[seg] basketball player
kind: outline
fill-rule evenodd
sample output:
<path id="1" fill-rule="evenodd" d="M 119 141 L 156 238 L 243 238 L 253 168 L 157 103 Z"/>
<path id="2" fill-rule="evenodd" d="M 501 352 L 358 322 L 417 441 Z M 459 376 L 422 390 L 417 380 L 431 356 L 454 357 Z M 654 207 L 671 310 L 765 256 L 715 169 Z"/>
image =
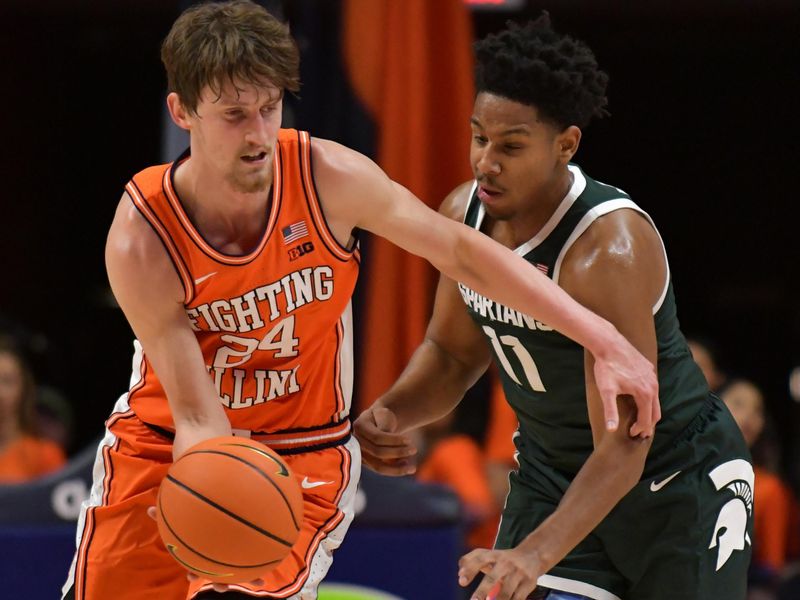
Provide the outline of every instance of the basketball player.
<path id="1" fill-rule="evenodd" d="M 495 289 L 499 302 L 543 319 L 592 351 L 615 420 L 615 395 L 632 393 L 643 405 L 635 434 L 648 434 L 659 416 L 654 369 L 612 326 L 580 306 L 527 262 L 477 232 L 431 211 L 362 155 L 334 143 L 280 127 L 283 93 L 298 89 L 298 52 L 285 27 L 256 4 L 242 0 L 226 4 L 204 4 L 187 10 L 175 22 L 161 49 L 171 91 L 166 100 L 173 120 L 190 133 L 190 150 L 173 163 L 149 168 L 132 177 L 119 204 L 108 238 L 106 258 L 110 284 L 137 338 L 130 390 L 118 400 L 98 451 L 93 489 L 78 522 L 77 551 L 63 595 L 80 600 L 177 600 L 215 597 L 223 591 L 226 598 L 313 598 L 352 519 L 361 457 L 348 420 L 352 383 L 351 299 L 360 261 L 355 231 L 370 230 L 433 262 L 442 271 L 487 295 Z M 283 454 L 304 487 L 305 522 L 290 556 L 260 581 L 226 586 L 195 578 L 190 584 L 182 567 L 167 554 L 147 513 L 170 463 L 196 442 L 233 433 L 261 441 Z"/>
<path id="2" fill-rule="evenodd" d="M 499 242 L 547 274 L 575 299 L 608 319 L 657 366 L 663 417 L 651 439 L 635 439 L 622 426 L 611 432 L 602 426 L 603 412 L 592 357 L 535 311 L 528 316 L 507 306 L 495 289 L 484 293 L 457 277 L 442 274 L 427 336 L 394 386 L 356 421 L 365 463 L 388 475 L 409 468 L 401 435 L 450 411 L 493 359 L 498 366 L 507 398 L 521 422 L 514 440 L 519 454 L 494 549 L 475 549 L 460 560 L 459 581 L 464 586 L 483 573 L 472 599 L 524 600 L 539 584 L 535 598 L 614 600 L 743 600 L 752 536 L 753 471 L 744 442 L 726 408 L 709 390 L 679 330 L 669 268 L 662 242 L 650 218 L 620 189 L 595 181 L 571 162 L 590 118 L 604 114 L 607 76 L 598 69 L 592 52 L 582 43 L 555 33 L 546 15 L 524 27 L 513 26 L 476 44 L 478 93 L 473 107 L 471 161 L 475 179 L 455 189 L 440 211 Z M 633 418 L 631 401 L 620 399 L 620 425 Z"/>

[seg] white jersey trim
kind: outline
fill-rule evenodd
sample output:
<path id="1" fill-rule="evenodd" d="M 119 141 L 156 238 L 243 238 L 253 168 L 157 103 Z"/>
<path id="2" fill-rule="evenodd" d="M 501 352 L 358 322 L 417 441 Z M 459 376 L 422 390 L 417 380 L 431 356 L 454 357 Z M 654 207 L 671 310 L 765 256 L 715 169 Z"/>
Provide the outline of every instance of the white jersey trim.
<path id="1" fill-rule="evenodd" d="M 132 370 L 129 385 L 129 391 L 138 385 L 142 381 L 143 375 L 143 363 L 144 353 L 141 344 L 138 339 L 134 339 L 133 346 L 134 344 L 134 354 L 132 360 Z"/>
<path id="2" fill-rule="evenodd" d="M 621 598 L 608 591 L 593 585 L 584 582 L 546 574 L 538 577 L 537 584 L 549 588 L 560 591 L 568 592 L 586 596 L 594 600 L 621 600 Z"/>
<path id="3" fill-rule="evenodd" d="M 360 447 L 354 436 L 343 446 L 350 455 L 350 480 L 342 495 L 338 505 L 344 516 L 338 526 L 327 534 L 321 541 L 309 564 L 309 576 L 299 593 L 291 598 L 294 600 L 316 600 L 318 587 L 327 574 L 333 561 L 333 552 L 339 548 L 355 516 L 357 490 L 361 472 L 361 456 Z"/>
<path id="4" fill-rule="evenodd" d="M 104 448 L 114 447 L 118 438 L 107 428 L 105 434 L 98 447 L 93 467 L 93 481 L 89 496 L 82 504 L 77 523 L 76 532 L 76 552 L 69 570 L 67 580 L 62 588 L 62 599 L 75 583 L 77 557 L 82 545 L 87 513 L 90 508 L 101 506 L 105 494 L 106 466 L 104 458 Z M 126 392 L 117 400 L 109 420 L 116 415 L 129 412 L 128 396 Z M 141 352 L 141 346 L 137 343 L 137 354 Z"/>
<path id="5" fill-rule="evenodd" d="M 342 315 L 340 321 L 342 326 L 343 334 L 339 351 L 340 371 L 340 385 L 344 402 L 344 409 L 338 414 L 338 420 L 344 420 L 349 414 L 351 409 L 354 381 L 353 324 L 352 307 L 352 301 L 351 299 Z"/>
<path id="6" fill-rule="evenodd" d="M 566 195 L 550 218 L 534 237 L 514 250 L 517 255 L 524 256 L 540 245 L 552 232 L 586 188 L 586 181 L 585 177 L 579 168 L 573 165 L 567 165 L 573 177 L 573 183 Z"/>
<path id="7" fill-rule="evenodd" d="M 528 241 L 513 250 L 517 255 L 524 256 L 543 242 L 552 232 L 586 187 L 586 180 L 581 170 L 577 166 L 568 165 L 569 170 L 573 176 L 573 182 L 568 192 L 554 213 L 537 234 Z M 480 230 L 486 211 L 481 201 L 474 229 Z M 476 180 L 471 188 L 470 197 L 464 217 L 464 221 L 478 184 Z"/>
<path id="8" fill-rule="evenodd" d="M 626 198 L 620 198 L 607 201 L 597 205 L 587 212 L 578 223 L 560 251 L 553 270 L 553 281 L 558 284 L 562 263 L 568 251 L 574 243 L 591 225 L 597 218 L 618 210 L 627 208 L 636 211 L 646 218 L 656 233 L 661 244 L 666 266 L 665 282 L 659 297 L 652 309 L 652 313 L 656 314 L 663 304 L 668 290 L 671 274 L 665 246 L 662 238 L 651 217 L 631 200 Z"/>
<path id="9" fill-rule="evenodd" d="M 470 188 L 470 192 L 468 196 L 468 200 L 465 207 L 464 214 L 462 218 L 462 222 L 465 222 L 468 213 L 470 208 L 472 199 L 476 192 L 478 184 L 476 179 Z M 482 209 L 482 203 L 481 206 Z"/>

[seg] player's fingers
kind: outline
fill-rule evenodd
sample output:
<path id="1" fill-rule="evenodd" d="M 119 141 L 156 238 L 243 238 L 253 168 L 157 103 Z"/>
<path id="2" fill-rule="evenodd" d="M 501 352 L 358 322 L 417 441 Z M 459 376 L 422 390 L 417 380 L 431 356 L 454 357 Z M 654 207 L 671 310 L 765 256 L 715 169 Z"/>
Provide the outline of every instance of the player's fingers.
<path id="1" fill-rule="evenodd" d="M 395 432 L 397 428 L 397 421 L 396 417 L 392 411 L 384 407 L 376 407 L 373 412 L 373 419 L 375 424 L 381 431 L 388 432 Z"/>
<path id="2" fill-rule="evenodd" d="M 653 415 L 653 425 L 655 426 L 660 420 L 662 415 L 660 401 L 658 384 L 656 384 L 652 393 L 653 397 L 652 407 Z"/>
<path id="3" fill-rule="evenodd" d="M 216 593 L 224 593 L 228 591 L 229 591 L 229 586 L 225 584 L 217 583 L 212 583 L 212 587 Z"/>
<path id="4" fill-rule="evenodd" d="M 532 584 L 523 580 L 519 584 L 514 591 L 514 593 L 510 596 L 510 600 L 527 600 L 536 588 L 535 582 Z"/>
<path id="5" fill-rule="evenodd" d="M 417 451 L 416 447 L 408 439 L 397 437 L 390 439 L 391 443 L 382 443 L 372 437 L 357 436 L 363 452 L 367 453 L 378 458 L 389 460 L 407 458 L 415 455 Z"/>
<path id="6" fill-rule="evenodd" d="M 156 520 L 157 520 L 157 510 L 155 506 L 151 506 L 147 508 L 147 514 L 151 519 Z"/>
<path id="7" fill-rule="evenodd" d="M 611 432 L 616 431 L 619 423 L 619 416 L 617 404 L 617 389 L 607 387 L 603 389 L 597 389 L 600 393 L 604 411 L 604 417 L 606 429 Z"/>
<path id="8" fill-rule="evenodd" d="M 374 471 L 384 475 L 395 476 L 400 476 L 412 474 L 416 471 L 416 466 L 413 462 L 405 460 L 388 461 L 384 461 L 378 458 L 373 457 L 367 454 L 362 454 L 362 463 L 369 468 Z"/>
<path id="9" fill-rule="evenodd" d="M 498 595 L 501 590 L 501 582 L 497 582 L 487 594 L 486 600 L 497 600 Z"/>
<path id="10" fill-rule="evenodd" d="M 654 434 L 655 426 L 660 418 L 660 406 L 657 385 L 643 384 L 634 397 L 637 410 L 635 423 L 631 426 L 630 433 L 631 437 L 650 437 Z"/>
<path id="11" fill-rule="evenodd" d="M 486 600 L 526 600 L 530 594 L 536 587 L 536 583 L 529 574 L 514 568 L 512 568 L 500 577 L 501 586 L 497 586 L 497 591 L 495 596 L 489 596 Z"/>
<path id="12" fill-rule="evenodd" d="M 458 581 L 461 586 L 465 586 L 469 584 L 480 571 L 489 571 L 494 563 L 494 556 L 490 550 L 482 549 L 476 549 L 461 557 L 459 561 Z"/>
<path id="13" fill-rule="evenodd" d="M 480 583 L 471 596 L 471 600 L 487 600 L 491 598 L 498 600 L 508 600 L 509 594 L 504 581 L 491 570 L 489 573 L 486 573 Z"/>
<path id="14" fill-rule="evenodd" d="M 193 573 L 189 572 L 186 573 L 187 580 L 191 582 L 195 581 L 200 578 L 199 577 Z"/>

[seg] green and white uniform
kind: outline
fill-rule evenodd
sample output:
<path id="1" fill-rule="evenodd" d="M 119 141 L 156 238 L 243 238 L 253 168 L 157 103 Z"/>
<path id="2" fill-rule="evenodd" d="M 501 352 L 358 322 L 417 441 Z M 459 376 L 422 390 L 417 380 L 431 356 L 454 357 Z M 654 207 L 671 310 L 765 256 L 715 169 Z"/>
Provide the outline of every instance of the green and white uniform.
<path id="1" fill-rule="evenodd" d="M 662 414 L 640 483 L 628 493 L 594 531 L 538 583 L 543 586 L 584 595 L 597 600 L 744 600 L 752 536 L 753 472 L 748 451 L 736 424 L 720 400 L 711 395 L 679 329 L 671 278 L 668 271 L 662 294 L 653 309 L 658 348 L 658 373 Z M 459 283 L 460 291 L 471 315 L 490 341 L 508 400 L 521 422 L 515 440 L 520 468 L 511 475 L 511 486 L 495 547 L 514 548 L 551 513 L 594 448 L 586 403 L 583 348 L 535 318 L 501 305 Z M 576 165 L 569 165 L 574 184 L 549 221 L 535 237 L 514 251 L 558 282 L 562 262 L 572 244 L 599 217 L 615 210 L 633 209 L 652 221 L 623 191 L 588 178 Z M 465 216 L 465 224 L 480 230 L 485 213 L 474 188 Z"/>

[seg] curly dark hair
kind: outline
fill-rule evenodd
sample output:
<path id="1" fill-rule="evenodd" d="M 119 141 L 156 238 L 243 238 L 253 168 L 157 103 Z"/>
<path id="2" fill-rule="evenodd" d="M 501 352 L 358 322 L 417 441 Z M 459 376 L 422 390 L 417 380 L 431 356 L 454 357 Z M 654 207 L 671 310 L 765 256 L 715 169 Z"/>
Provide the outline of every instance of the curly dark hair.
<path id="1" fill-rule="evenodd" d="M 553 31 L 548 12 L 544 12 L 539 18 L 522 26 L 509 21 L 505 30 L 488 36 L 474 44 L 476 59 L 476 91 L 494 94 L 536 108 L 542 119 L 563 129 L 572 125 L 585 128 L 593 117 L 603 117 L 609 113 L 605 110 L 608 75 L 599 69 L 593 53 L 585 43 Z"/>

